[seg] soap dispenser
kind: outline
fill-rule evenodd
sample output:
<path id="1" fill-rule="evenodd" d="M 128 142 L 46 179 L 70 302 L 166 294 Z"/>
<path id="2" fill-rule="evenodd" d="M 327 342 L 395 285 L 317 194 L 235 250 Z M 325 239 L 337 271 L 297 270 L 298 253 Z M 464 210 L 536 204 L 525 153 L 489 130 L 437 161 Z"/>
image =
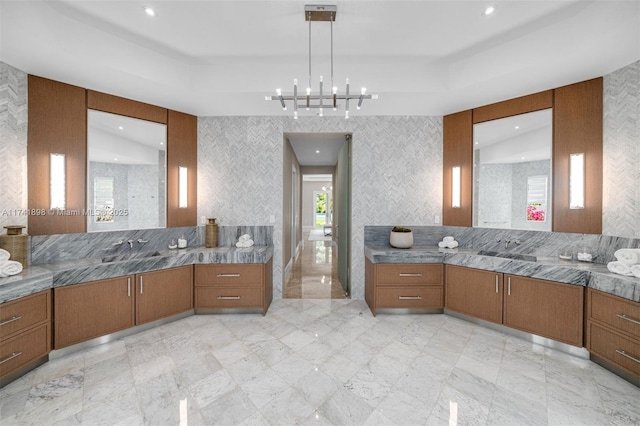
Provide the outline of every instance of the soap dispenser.
<path id="1" fill-rule="evenodd" d="M 179 249 L 183 249 L 187 247 L 187 241 L 184 235 L 178 238 L 178 247 Z"/>

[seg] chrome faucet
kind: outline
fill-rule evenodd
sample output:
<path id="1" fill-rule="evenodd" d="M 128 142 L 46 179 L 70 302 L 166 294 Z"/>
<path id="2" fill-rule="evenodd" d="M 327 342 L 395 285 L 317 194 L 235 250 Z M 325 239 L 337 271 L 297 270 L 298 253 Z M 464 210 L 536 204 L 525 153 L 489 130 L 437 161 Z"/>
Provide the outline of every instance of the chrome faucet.
<path id="1" fill-rule="evenodd" d="M 124 242 L 124 240 L 119 240 L 111 245 L 115 246 L 122 245 Z"/>
<path id="2" fill-rule="evenodd" d="M 134 241 L 131 239 L 127 241 L 131 249 L 133 246 Z"/>
<path id="3" fill-rule="evenodd" d="M 504 241 L 505 243 L 505 249 L 507 249 L 509 244 L 511 243 L 511 240 L 506 240 Z"/>
<path id="4" fill-rule="evenodd" d="M 148 243 L 148 240 L 144 240 L 140 238 L 140 239 L 137 240 L 137 243 L 144 244 Z"/>

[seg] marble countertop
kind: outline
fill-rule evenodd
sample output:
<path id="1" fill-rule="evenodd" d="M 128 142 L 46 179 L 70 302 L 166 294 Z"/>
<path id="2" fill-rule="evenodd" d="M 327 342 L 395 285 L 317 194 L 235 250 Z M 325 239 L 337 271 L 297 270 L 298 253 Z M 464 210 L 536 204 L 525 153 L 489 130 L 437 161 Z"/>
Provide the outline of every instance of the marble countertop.
<path id="1" fill-rule="evenodd" d="M 365 246 L 365 257 L 374 263 L 441 263 L 522 276 L 588 287 L 640 303 L 640 278 L 622 276 L 609 272 L 606 265 L 594 263 L 565 260 L 554 257 L 537 257 L 535 261 L 483 255 L 482 251 L 474 249 L 446 249 L 430 246 L 421 247 L 415 246 L 409 249 L 399 249 L 388 246 Z"/>
<path id="2" fill-rule="evenodd" d="M 0 303 L 12 300 L 52 288 L 109 278 L 153 271 L 194 264 L 231 263 L 243 264 L 266 263 L 273 257 L 273 246 L 255 246 L 248 248 L 237 248 L 233 246 L 212 248 L 198 247 L 175 250 L 167 250 L 148 253 L 132 253 L 112 259 L 89 258 L 51 264 L 42 264 L 31 266 L 17 275 L 0 279 Z"/>

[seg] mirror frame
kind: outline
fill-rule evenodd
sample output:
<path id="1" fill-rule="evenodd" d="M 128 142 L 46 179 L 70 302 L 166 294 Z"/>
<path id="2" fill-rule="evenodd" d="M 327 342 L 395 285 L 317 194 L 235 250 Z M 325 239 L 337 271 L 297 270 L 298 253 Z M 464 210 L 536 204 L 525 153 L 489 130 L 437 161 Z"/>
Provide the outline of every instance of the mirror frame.
<path id="1" fill-rule="evenodd" d="M 553 211 L 552 232 L 562 232 L 602 234 L 602 165 L 603 79 L 601 77 L 582 82 L 508 100 L 448 115 L 443 117 L 443 225 L 472 227 L 473 124 L 549 108 L 553 109 L 552 186 Z M 585 209 L 569 209 L 568 181 L 569 153 L 584 152 L 586 156 Z M 458 209 L 451 206 L 451 169 L 455 166 L 461 166 L 461 205 Z"/>
<path id="2" fill-rule="evenodd" d="M 167 128 L 167 192 L 166 227 L 197 226 L 197 117 L 157 106 L 103 93 L 28 74 L 28 141 L 27 146 L 28 210 L 42 214 L 30 214 L 28 220 L 28 231 L 30 235 L 46 235 L 87 232 L 86 218 L 83 212 L 86 208 L 87 150 L 87 110 L 92 109 L 165 124 Z M 52 152 L 65 154 L 67 158 L 67 168 L 66 189 L 67 199 L 65 211 L 53 212 L 49 209 L 49 156 Z M 189 168 L 188 197 L 188 208 L 178 208 L 178 169 L 181 165 Z"/>

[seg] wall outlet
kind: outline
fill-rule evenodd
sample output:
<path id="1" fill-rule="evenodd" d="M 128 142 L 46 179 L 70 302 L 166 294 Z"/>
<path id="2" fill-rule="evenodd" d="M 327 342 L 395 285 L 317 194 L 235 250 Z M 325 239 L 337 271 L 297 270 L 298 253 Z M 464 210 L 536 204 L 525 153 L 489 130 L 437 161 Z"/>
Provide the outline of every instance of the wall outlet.
<path id="1" fill-rule="evenodd" d="M 270 215 L 269 218 L 270 223 L 274 223 L 275 221 L 275 217 L 274 215 Z"/>
<path id="2" fill-rule="evenodd" d="M 439 224 L 440 222 L 440 216 L 438 215 L 437 214 L 434 218 L 434 224 Z"/>
<path id="3" fill-rule="evenodd" d="M 201 216 L 200 221 L 201 219 L 201 224 L 204 224 L 202 225 L 206 224 L 206 216 Z"/>

